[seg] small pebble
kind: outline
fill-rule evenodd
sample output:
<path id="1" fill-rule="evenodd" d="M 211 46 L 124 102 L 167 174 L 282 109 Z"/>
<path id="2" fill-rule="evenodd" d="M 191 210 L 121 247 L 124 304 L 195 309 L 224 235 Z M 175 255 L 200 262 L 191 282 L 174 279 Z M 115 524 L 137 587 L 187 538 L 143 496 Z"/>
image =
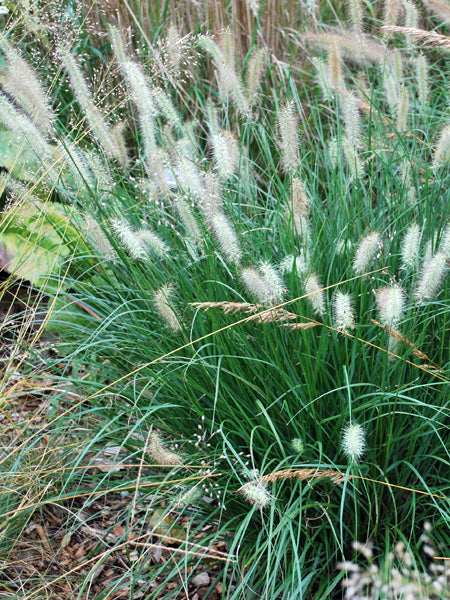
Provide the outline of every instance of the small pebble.
<path id="1" fill-rule="evenodd" d="M 204 572 L 197 575 L 193 578 L 191 582 L 194 586 L 198 587 L 202 587 L 207 586 L 210 584 L 210 578 L 207 572 Z"/>

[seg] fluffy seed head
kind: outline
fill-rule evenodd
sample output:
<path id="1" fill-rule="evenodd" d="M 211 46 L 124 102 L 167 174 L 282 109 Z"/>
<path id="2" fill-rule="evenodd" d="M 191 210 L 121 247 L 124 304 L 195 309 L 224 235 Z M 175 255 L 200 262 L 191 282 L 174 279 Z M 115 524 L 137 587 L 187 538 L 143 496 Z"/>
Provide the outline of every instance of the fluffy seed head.
<path id="1" fill-rule="evenodd" d="M 339 94 L 341 109 L 343 114 L 345 129 L 345 134 L 349 144 L 353 147 L 357 147 L 361 139 L 361 131 L 360 116 L 355 95 L 351 92 L 347 92 Z"/>
<path id="2" fill-rule="evenodd" d="M 402 6 L 400 0 L 386 0 L 384 5 L 383 24 L 390 26 L 397 25 L 401 12 Z M 390 37 L 390 32 L 384 32 L 384 37 Z"/>
<path id="3" fill-rule="evenodd" d="M 281 152 L 283 167 L 287 173 L 295 173 L 298 167 L 299 161 L 298 136 L 297 137 L 298 119 L 298 115 L 293 101 L 287 101 L 277 114 L 277 122 L 279 134 L 279 145 Z"/>
<path id="4" fill-rule="evenodd" d="M 347 9 L 349 17 L 350 22 L 352 26 L 352 29 L 358 33 L 362 33 L 363 10 L 361 0 L 347 0 Z"/>
<path id="5" fill-rule="evenodd" d="M 421 105 L 426 105 L 428 101 L 429 93 L 429 67 L 428 62 L 424 54 L 419 54 L 415 60 L 416 76 L 418 94 L 418 98 Z"/>
<path id="6" fill-rule="evenodd" d="M 33 121 L 43 132 L 47 134 L 52 132 L 55 119 L 55 115 L 52 110 L 47 96 L 35 71 L 21 55 L 4 39 L 1 40 L 2 49 L 8 64 L 8 70 L 4 84 L 6 89 L 23 107 L 31 117 Z"/>
<path id="7" fill-rule="evenodd" d="M 265 50 L 256 48 L 252 52 L 248 65 L 246 82 L 248 102 L 252 103 L 255 100 L 261 81 L 264 72 L 265 64 Z"/>
<path id="8" fill-rule="evenodd" d="M 313 57 L 312 62 L 316 70 L 316 80 L 321 89 L 324 99 L 329 102 L 333 96 L 331 87 L 329 79 L 329 75 L 328 71 L 327 64 L 322 58 L 318 57 Z"/>
<path id="9" fill-rule="evenodd" d="M 417 287 L 414 295 L 419 303 L 432 298 L 435 296 L 442 282 L 443 282 L 447 267 L 447 257 L 439 250 L 435 255 L 425 261 Z"/>
<path id="10" fill-rule="evenodd" d="M 175 332 L 180 331 L 181 327 L 180 320 L 172 307 L 173 305 L 173 287 L 169 284 L 156 291 L 153 298 L 155 308 L 167 325 Z"/>
<path id="11" fill-rule="evenodd" d="M 91 215 L 86 214 L 84 217 L 83 229 L 88 239 L 92 244 L 98 253 L 106 259 L 111 260 L 116 259 L 117 254 L 107 237 L 98 223 Z"/>
<path id="12" fill-rule="evenodd" d="M 121 244 L 127 251 L 132 258 L 136 260 L 148 258 L 148 254 L 138 235 L 131 225 L 128 224 L 125 220 L 117 218 L 112 220 L 111 223 L 113 230 L 118 237 Z"/>
<path id="13" fill-rule="evenodd" d="M 295 221 L 301 217 L 308 217 L 309 213 L 309 208 L 310 200 L 307 194 L 304 186 L 302 181 L 298 178 L 293 178 L 291 186 L 292 194 L 292 207 Z"/>
<path id="14" fill-rule="evenodd" d="M 409 92 L 408 87 L 404 86 L 401 88 L 398 107 L 397 122 L 397 129 L 400 131 L 405 131 L 407 128 L 407 123 L 409 112 Z"/>
<path id="15" fill-rule="evenodd" d="M 404 309 L 404 304 L 405 296 L 404 291 L 399 285 L 386 286 L 376 291 L 376 301 L 380 320 L 383 324 L 395 327 L 400 322 Z"/>
<path id="16" fill-rule="evenodd" d="M 295 270 L 299 277 L 303 276 L 307 270 L 307 266 L 304 254 L 302 252 L 297 256 L 292 254 L 287 256 L 280 262 L 279 266 L 279 270 L 281 274 L 291 273 Z"/>
<path id="17" fill-rule="evenodd" d="M 136 231 L 136 235 L 138 240 L 144 248 L 144 249 L 148 247 L 153 253 L 160 257 L 166 257 L 169 253 L 169 248 L 166 243 L 161 240 L 155 233 L 147 229 L 140 229 Z"/>
<path id="18" fill-rule="evenodd" d="M 376 232 L 372 232 L 365 236 L 359 245 L 356 251 L 353 263 L 353 268 L 356 274 L 359 275 L 363 274 L 368 268 L 371 262 L 380 248 L 382 243 L 380 234 Z"/>
<path id="19" fill-rule="evenodd" d="M 239 150 L 237 142 L 232 133 L 228 131 L 220 131 L 218 132 L 214 132 L 210 137 L 211 145 L 213 149 L 214 160 L 220 179 L 225 180 L 229 179 L 234 174 L 239 156 Z"/>
<path id="20" fill-rule="evenodd" d="M 284 288 L 282 279 L 277 269 L 273 267 L 270 263 L 266 262 L 262 262 L 259 267 L 259 271 L 267 283 L 268 288 L 270 296 L 270 303 L 275 305 L 281 303 L 283 299 L 284 292 Z"/>
<path id="21" fill-rule="evenodd" d="M 165 449 L 161 442 L 160 438 L 156 433 L 152 432 L 150 436 L 148 448 L 148 452 L 152 458 L 158 465 L 163 466 L 174 466 L 182 464 L 182 460 L 180 456 L 175 453 Z"/>
<path id="22" fill-rule="evenodd" d="M 215 237 L 219 243 L 222 251 L 227 259 L 232 263 L 239 266 L 242 257 L 242 253 L 236 233 L 225 214 L 221 212 L 217 212 L 211 216 L 210 223 Z"/>
<path id="23" fill-rule="evenodd" d="M 304 450 L 304 444 L 301 438 L 295 438 L 291 440 L 291 446 L 293 451 L 297 454 L 302 454 Z"/>
<path id="24" fill-rule="evenodd" d="M 429 9 L 433 12 L 448 25 L 450 25 L 450 8 L 446 0 L 425 0 L 425 3 Z"/>
<path id="25" fill-rule="evenodd" d="M 437 168 L 438 167 L 444 165 L 450 161 L 450 124 L 447 124 L 440 132 L 436 147 L 435 153 L 433 159 L 433 167 Z"/>
<path id="26" fill-rule="evenodd" d="M 408 228 L 403 239 L 401 251 L 402 263 L 402 269 L 405 270 L 413 269 L 417 265 L 419 258 L 419 253 L 421 238 L 421 230 L 420 226 L 413 222 Z"/>
<path id="27" fill-rule="evenodd" d="M 314 312 L 322 316 L 325 312 L 325 298 L 323 290 L 319 279 L 317 274 L 313 274 L 305 281 L 305 290 L 308 295 L 307 298 L 312 307 Z"/>
<path id="28" fill-rule="evenodd" d="M 442 236 L 439 248 L 439 251 L 448 259 L 450 259 L 450 222 L 445 228 Z"/>
<path id="29" fill-rule="evenodd" d="M 354 329 L 354 314 L 352 304 L 352 299 L 350 294 L 347 294 L 337 291 L 334 296 L 334 317 L 336 328 L 344 332 L 348 329 Z"/>
<path id="30" fill-rule="evenodd" d="M 262 304 L 267 305 L 271 305 L 271 294 L 267 280 L 254 268 L 250 267 L 243 270 L 241 274 L 241 279 L 248 291 Z"/>
<path id="31" fill-rule="evenodd" d="M 356 463 L 363 454 L 365 450 L 365 432 L 362 426 L 356 423 L 351 423 L 344 428 L 342 438 L 342 449 L 344 453 L 351 462 Z"/>
<path id="32" fill-rule="evenodd" d="M 249 502 L 254 505 L 258 508 L 262 509 L 268 507 L 272 501 L 272 498 L 266 487 L 259 482 L 255 481 L 256 482 L 250 482 L 241 487 L 239 491 L 245 498 Z"/>
<path id="33" fill-rule="evenodd" d="M 339 44 L 335 40 L 331 40 L 329 44 L 327 60 L 328 80 L 331 89 L 338 92 L 346 90 L 342 71 L 342 61 Z"/>

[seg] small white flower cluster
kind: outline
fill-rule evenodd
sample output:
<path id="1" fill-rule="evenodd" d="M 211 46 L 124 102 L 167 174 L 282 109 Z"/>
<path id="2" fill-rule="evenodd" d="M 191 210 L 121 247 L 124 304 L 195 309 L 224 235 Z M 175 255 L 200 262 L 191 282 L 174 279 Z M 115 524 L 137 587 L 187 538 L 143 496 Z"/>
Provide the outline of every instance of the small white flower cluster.
<path id="1" fill-rule="evenodd" d="M 448 597 L 447 593 L 450 583 L 450 566 L 447 561 L 441 561 L 433 560 L 436 553 L 430 542 L 429 538 L 425 533 L 422 537 L 422 551 L 431 561 L 426 571 L 419 569 L 412 553 L 403 542 L 397 543 L 393 551 L 387 555 L 385 564 L 379 564 L 373 560 L 373 551 L 371 545 L 358 542 L 352 544 L 353 549 L 361 554 L 369 562 L 368 566 L 364 567 L 352 561 L 346 561 L 337 564 L 337 568 L 346 573 L 346 578 L 341 582 L 345 592 L 344 599 L 349 600 L 374 600 L 381 598 L 388 600 L 396 600 L 400 598 L 404 600 L 433 600 L 440 598 Z M 429 524 L 425 524 L 425 531 L 430 528 Z"/>

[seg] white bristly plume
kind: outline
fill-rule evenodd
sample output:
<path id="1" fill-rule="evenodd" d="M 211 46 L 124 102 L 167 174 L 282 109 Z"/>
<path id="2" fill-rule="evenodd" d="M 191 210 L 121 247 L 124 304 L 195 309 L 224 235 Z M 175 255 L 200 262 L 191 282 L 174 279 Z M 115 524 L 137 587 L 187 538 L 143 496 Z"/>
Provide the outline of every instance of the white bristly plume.
<path id="1" fill-rule="evenodd" d="M 419 259 L 419 254 L 421 239 L 421 229 L 419 225 L 413 222 L 408 228 L 402 242 L 401 254 L 402 258 L 402 269 L 405 270 L 413 269 L 417 266 Z"/>
<path id="2" fill-rule="evenodd" d="M 334 319 L 336 328 L 344 332 L 348 329 L 354 329 L 354 313 L 352 305 L 352 299 L 350 294 L 347 294 L 337 291 L 334 296 L 334 300 L 333 304 L 334 308 Z"/>
<path id="3" fill-rule="evenodd" d="M 235 265 L 239 265 L 242 257 L 242 253 L 236 233 L 229 220 L 224 213 L 218 211 L 210 217 L 210 225 L 223 253 L 228 260 Z"/>
<path id="4" fill-rule="evenodd" d="M 153 299 L 156 310 L 165 322 L 172 330 L 174 332 L 181 331 L 181 326 L 180 321 L 176 313 L 173 308 L 173 287 L 169 284 L 162 287 L 154 293 Z"/>
<path id="5" fill-rule="evenodd" d="M 439 288 L 445 277 L 447 266 L 447 257 L 442 252 L 438 251 L 435 255 L 425 261 L 415 292 L 415 297 L 419 303 L 431 299 L 436 296 Z"/>
<path id="6" fill-rule="evenodd" d="M 313 274 L 305 281 L 305 290 L 308 295 L 307 298 L 312 307 L 314 312 L 322 316 L 325 312 L 325 298 L 323 290 L 317 274 Z"/>
<path id="7" fill-rule="evenodd" d="M 367 271 L 370 264 L 381 247 L 381 238 L 380 234 L 376 232 L 372 232 L 365 236 L 360 243 L 356 251 L 353 263 L 353 268 L 356 274 L 360 275 Z"/>
<path id="8" fill-rule="evenodd" d="M 356 423 L 351 423 L 345 427 L 343 431 L 342 442 L 342 449 L 347 458 L 353 463 L 357 462 L 363 454 L 365 450 L 365 432 L 362 426 Z"/>
<path id="9" fill-rule="evenodd" d="M 376 291 L 376 302 L 380 320 L 382 323 L 391 327 L 396 327 L 402 317 L 404 309 L 405 299 L 404 289 L 397 285 L 392 286 L 386 286 Z"/>

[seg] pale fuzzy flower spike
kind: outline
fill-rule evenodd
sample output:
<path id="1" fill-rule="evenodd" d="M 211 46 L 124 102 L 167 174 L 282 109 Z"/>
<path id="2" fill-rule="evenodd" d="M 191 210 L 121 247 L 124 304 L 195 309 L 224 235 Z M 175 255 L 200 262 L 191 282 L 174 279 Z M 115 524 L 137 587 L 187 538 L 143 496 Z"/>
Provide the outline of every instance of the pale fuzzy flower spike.
<path id="1" fill-rule="evenodd" d="M 414 296 L 419 303 L 431 299 L 436 296 L 440 286 L 444 279 L 447 267 L 447 258 L 442 252 L 438 251 L 435 255 L 425 261 L 417 286 Z"/>
<path id="2" fill-rule="evenodd" d="M 169 253 L 169 248 L 166 243 L 161 240 L 155 233 L 147 229 L 140 229 L 136 231 L 136 235 L 141 244 L 144 248 L 148 247 L 153 253 L 160 257 L 166 257 Z"/>
<path id="3" fill-rule="evenodd" d="M 113 230 L 118 237 L 121 244 L 127 251 L 132 258 L 136 260 L 148 258 L 148 254 L 138 235 L 131 225 L 129 225 L 124 219 L 113 219 L 111 223 Z"/>
<path id="4" fill-rule="evenodd" d="M 249 503 L 260 509 L 264 509 L 270 505 L 272 501 L 272 497 L 265 486 L 258 481 L 253 481 L 246 484 L 240 488 L 240 492 Z"/>
<path id="5" fill-rule="evenodd" d="M 325 296 L 319 279 L 317 274 L 313 274 L 305 281 L 305 290 L 307 294 L 307 298 L 312 307 L 314 312 L 322 316 L 325 312 Z"/>
<path id="6" fill-rule="evenodd" d="M 247 96 L 249 102 L 251 103 L 255 101 L 260 84 L 264 73 L 265 63 L 265 55 L 266 53 L 264 49 L 255 48 L 252 52 L 248 65 L 246 78 Z"/>
<path id="7" fill-rule="evenodd" d="M 441 240 L 439 248 L 439 251 L 442 252 L 447 259 L 450 259 L 450 223 L 448 223 L 444 230 Z"/>
<path id="8" fill-rule="evenodd" d="M 229 179 L 233 174 L 235 172 L 239 156 L 239 148 L 236 140 L 231 132 L 227 131 L 218 131 L 212 133 L 210 137 L 212 149 L 213 149 L 214 160 L 220 179 L 225 180 Z"/>
<path id="9" fill-rule="evenodd" d="M 428 101 L 429 93 L 429 67 L 428 62 L 424 54 L 419 54 L 415 61 L 416 73 L 418 96 L 419 101 L 422 106 L 426 105 Z"/>
<path id="10" fill-rule="evenodd" d="M 360 115 L 355 94 L 347 91 L 339 94 L 340 104 L 343 116 L 345 128 L 345 134 L 349 144 L 353 147 L 358 147 L 359 144 L 362 137 L 361 130 Z"/>
<path id="11" fill-rule="evenodd" d="M 348 329 L 354 329 L 354 313 L 352 305 L 352 299 L 350 294 L 347 294 L 337 291 L 334 297 L 334 320 L 337 329 L 344 332 Z"/>
<path id="12" fill-rule="evenodd" d="M 394 328 L 401 320 L 404 311 L 405 297 L 404 290 L 398 285 L 386 286 L 376 291 L 376 300 L 380 321 L 384 324 Z"/>
<path id="13" fill-rule="evenodd" d="M 242 270 L 241 279 L 248 291 L 262 304 L 267 305 L 271 305 L 271 295 L 267 280 L 254 268 L 250 267 Z"/>
<path id="14" fill-rule="evenodd" d="M 417 265 L 419 260 L 419 254 L 421 239 L 421 229 L 419 225 L 413 222 L 408 228 L 402 242 L 401 254 L 402 260 L 402 270 L 414 269 Z"/>
<path id="15" fill-rule="evenodd" d="M 275 305 L 281 303 L 283 299 L 284 292 L 284 288 L 282 279 L 277 269 L 267 262 L 262 262 L 259 267 L 259 271 L 267 283 L 268 288 L 269 292 L 270 303 Z"/>
<path id="16" fill-rule="evenodd" d="M 367 271 L 372 261 L 381 247 L 382 243 L 380 233 L 374 232 L 365 236 L 360 243 L 356 251 L 353 263 L 353 268 L 357 276 L 360 275 Z"/>
<path id="17" fill-rule="evenodd" d="M 218 211 L 210 217 L 210 225 L 223 253 L 228 260 L 235 265 L 239 265 L 242 257 L 242 252 L 240 247 L 238 238 L 234 229 L 223 212 Z"/>
<path id="18" fill-rule="evenodd" d="M 181 327 L 180 320 L 172 307 L 173 303 L 173 289 L 170 284 L 164 286 L 155 292 L 153 299 L 156 310 L 165 322 L 172 330 L 174 332 L 180 331 Z"/>
<path id="19" fill-rule="evenodd" d="M 62 60 L 69 76 L 70 84 L 77 101 L 83 110 L 91 130 L 98 140 L 107 155 L 121 161 L 123 157 L 122 149 L 117 147 L 115 138 L 112 134 L 105 117 L 95 104 L 93 97 L 83 73 L 74 56 L 68 51 L 61 46 L 59 50 Z"/>
<path id="20" fill-rule="evenodd" d="M 179 455 L 164 448 L 162 444 L 159 436 L 153 431 L 150 435 L 149 443 L 147 451 L 155 462 L 160 466 L 176 466 L 182 464 L 182 459 Z"/>
<path id="21" fill-rule="evenodd" d="M 0 43 L 9 67 L 4 85 L 7 90 L 24 108 L 32 118 L 33 122 L 38 126 L 43 133 L 48 134 L 52 133 L 55 119 L 55 115 L 52 111 L 50 101 L 43 88 L 34 70 L 16 50 L 3 38 Z"/>
<path id="22" fill-rule="evenodd" d="M 298 116 L 294 101 L 287 101 L 277 114 L 277 121 L 279 136 L 279 145 L 281 152 L 282 162 L 285 172 L 294 174 L 298 167 L 299 161 L 298 136 L 297 137 L 298 120 Z"/>
<path id="23" fill-rule="evenodd" d="M 365 432 L 362 426 L 356 423 L 351 423 L 344 428 L 342 438 L 342 449 L 347 458 L 353 463 L 357 463 L 364 452 L 366 444 L 365 439 Z"/>
<path id="24" fill-rule="evenodd" d="M 309 214 L 309 210 L 310 200 L 302 181 L 298 178 L 293 178 L 291 186 L 292 202 L 292 208 L 297 230 L 298 230 L 297 221 L 302 217 L 307 217 Z"/>
<path id="25" fill-rule="evenodd" d="M 433 167 L 437 168 L 444 165 L 450 161 L 450 124 L 447 124 L 440 132 L 438 141 L 436 145 L 435 153 L 433 159 Z"/>

